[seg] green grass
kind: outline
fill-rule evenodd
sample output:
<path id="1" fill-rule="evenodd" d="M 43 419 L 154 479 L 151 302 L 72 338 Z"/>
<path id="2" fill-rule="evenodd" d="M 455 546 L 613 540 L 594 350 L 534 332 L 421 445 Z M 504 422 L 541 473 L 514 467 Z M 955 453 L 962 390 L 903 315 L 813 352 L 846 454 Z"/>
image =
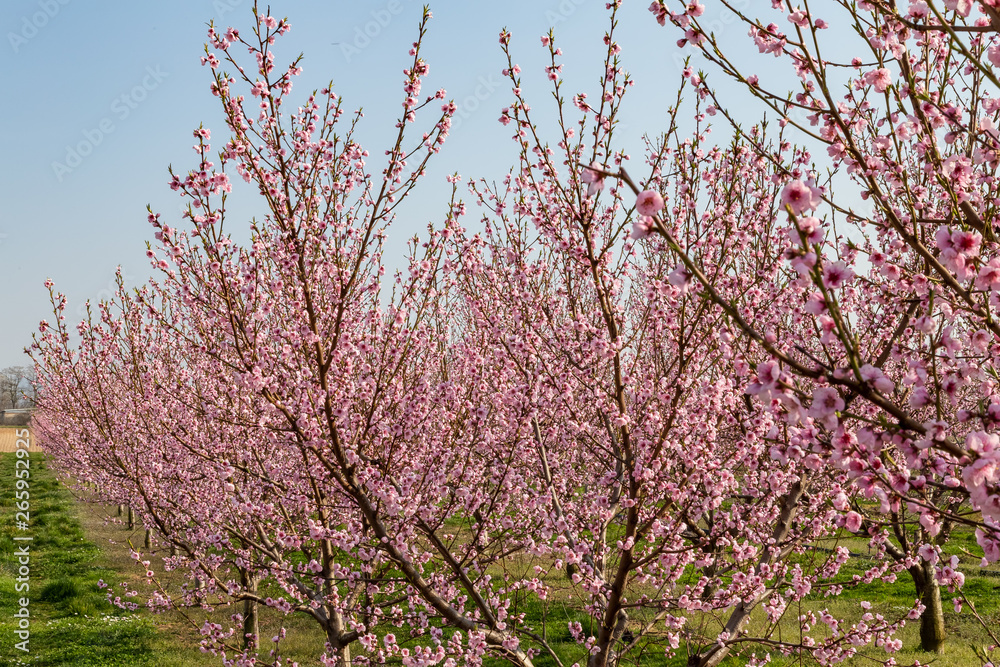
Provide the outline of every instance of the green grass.
<path id="1" fill-rule="evenodd" d="M 148 620 L 110 605 L 98 583 L 101 579 L 114 581 L 116 573 L 95 564 L 101 552 L 86 538 L 74 512 L 73 499 L 45 467 L 42 454 L 30 455 L 30 523 L 28 531 L 18 530 L 15 521 L 15 455 L 3 453 L 0 457 L 0 637 L 0 664 L 59 665 L 71 665 L 84 667 L 151 666 L 158 664 L 151 648 L 156 630 Z M 15 614 L 20 607 L 18 600 L 26 595 L 30 601 L 30 636 L 27 654 L 14 647 Z M 19 564 L 15 551 L 24 544 L 30 545 L 29 591 L 19 592 L 15 589 Z M 14 536 L 33 537 L 31 542 L 15 541 Z"/>

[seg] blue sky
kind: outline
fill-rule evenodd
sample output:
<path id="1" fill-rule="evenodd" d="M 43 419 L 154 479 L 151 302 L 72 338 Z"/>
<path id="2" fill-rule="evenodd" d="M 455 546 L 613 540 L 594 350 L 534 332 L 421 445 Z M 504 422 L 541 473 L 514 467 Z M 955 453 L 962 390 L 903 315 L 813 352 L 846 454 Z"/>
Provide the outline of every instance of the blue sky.
<path id="1" fill-rule="evenodd" d="M 130 285 L 149 276 L 144 244 L 152 237 L 144 211 L 148 203 L 168 221 L 179 222 L 179 199 L 167 186 L 169 164 L 182 173 L 195 164 L 191 132 L 202 122 L 214 131 L 213 143 L 221 145 L 225 130 L 217 100 L 209 92 L 210 72 L 199 64 L 208 20 L 249 30 L 251 0 L 86 3 L 81 0 L 9 0 L 0 7 L 0 64 L 5 75 L 0 173 L 0 367 L 28 362 L 21 352 L 40 320 L 51 314 L 43 281 L 50 277 L 69 298 L 69 318 L 76 320 L 85 301 L 109 296 L 116 266 L 121 265 Z M 445 87 L 459 106 L 459 121 L 418 194 L 403 211 L 392 235 L 391 251 L 401 252 L 406 239 L 442 217 L 449 189 L 444 176 L 456 170 L 465 177 L 499 178 L 516 160 L 516 146 L 496 119 L 511 95 L 499 73 L 505 63 L 496 38 L 501 27 L 508 26 L 534 109 L 551 108 L 539 36 L 553 26 L 566 58 L 566 92 L 595 91 L 601 70 L 601 39 L 608 25 L 604 3 L 593 0 L 547 0 L 492 2 L 447 0 L 430 4 L 434 17 L 423 51 L 432 69 L 424 91 Z M 303 51 L 305 72 L 296 91 L 302 94 L 331 80 L 349 108 L 364 107 L 366 113 L 361 138 L 374 156 L 383 154 L 399 107 L 402 73 L 423 5 L 415 0 L 295 1 L 271 3 L 271 15 L 288 17 L 293 29 L 277 46 L 279 68 Z M 675 93 L 683 54 L 675 45 L 676 31 L 658 26 L 647 10 L 648 2 L 626 2 L 620 14 L 625 63 L 638 82 L 630 96 L 622 140 L 634 163 L 641 162 L 642 133 L 658 133 L 665 125 L 665 106 Z M 230 224 L 262 213 L 258 202 L 244 190 L 230 202 Z M 735 25 L 720 21 L 718 26 L 742 34 Z"/>

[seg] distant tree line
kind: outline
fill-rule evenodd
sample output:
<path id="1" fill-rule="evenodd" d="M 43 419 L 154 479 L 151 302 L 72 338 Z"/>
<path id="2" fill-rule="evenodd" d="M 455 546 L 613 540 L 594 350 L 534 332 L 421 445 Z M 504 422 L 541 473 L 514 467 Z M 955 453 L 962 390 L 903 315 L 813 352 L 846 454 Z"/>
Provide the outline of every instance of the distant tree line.
<path id="1" fill-rule="evenodd" d="M 9 366 L 0 371 L 0 410 L 15 408 L 33 407 L 35 401 L 35 375 L 34 368 L 30 366 Z"/>

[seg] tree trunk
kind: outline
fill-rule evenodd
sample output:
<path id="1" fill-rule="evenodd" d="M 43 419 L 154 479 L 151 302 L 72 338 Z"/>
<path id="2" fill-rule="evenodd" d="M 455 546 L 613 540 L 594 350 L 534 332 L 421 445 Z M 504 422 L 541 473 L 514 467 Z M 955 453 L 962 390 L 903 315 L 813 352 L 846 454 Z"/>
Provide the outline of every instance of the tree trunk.
<path id="1" fill-rule="evenodd" d="M 342 637 L 338 628 L 341 624 L 332 619 L 327 628 L 327 641 L 331 650 L 338 660 L 337 667 L 352 667 L 352 659 L 350 649 L 349 642 L 342 642 Z M 334 618 L 340 615 L 335 613 Z"/>
<path id="2" fill-rule="evenodd" d="M 135 516 L 133 508 L 129 505 L 127 515 L 127 526 L 129 530 L 134 529 L 135 521 Z"/>
<path id="3" fill-rule="evenodd" d="M 714 652 L 702 653 L 690 656 L 687 663 L 687 667 L 714 667 L 727 657 L 729 652 L 728 649 Z"/>
<path id="4" fill-rule="evenodd" d="M 251 599 L 245 599 L 243 606 L 243 648 L 248 649 L 257 647 L 259 643 L 259 628 L 258 605 L 256 601 Z M 241 583 L 245 591 L 253 593 L 257 593 L 257 580 L 247 574 L 246 570 L 241 569 Z"/>
<path id="5" fill-rule="evenodd" d="M 690 656 L 688 660 L 688 667 L 716 667 L 729 656 L 731 649 L 729 645 L 713 644 L 705 651 Z M 771 594 L 769 593 L 749 603 L 741 602 L 737 605 L 726 626 L 726 630 L 734 638 L 749 620 L 751 611 Z"/>
<path id="6" fill-rule="evenodd" d="M 613 629 L 606 649 L 590 657 L 588 661 L 588 667 L 610 667 L 618 664 L 618 650 L 617 645 L 621 641 L 621 637 L 624 633 L 629 618 L 627 612 L 623 609 L 619 609 L 615 617 L 615 624 Z"/>
<path id="7" fill-rule="evenodd" d="M 943 652 L 946 636 L 940 588 L 935 577 L 934 566 L 925 560 L 909 569 L 917 594 L 926 608 L 920 618 L 920 627 L 921 647 L 925 652 L 939 653 Z"/>
<path id="8" fill-rule="evenodd" d="M 145 531 L 144 540 L 144 548 L 148 549 L 151 548 L 151 530 L 147 528 Z"/>

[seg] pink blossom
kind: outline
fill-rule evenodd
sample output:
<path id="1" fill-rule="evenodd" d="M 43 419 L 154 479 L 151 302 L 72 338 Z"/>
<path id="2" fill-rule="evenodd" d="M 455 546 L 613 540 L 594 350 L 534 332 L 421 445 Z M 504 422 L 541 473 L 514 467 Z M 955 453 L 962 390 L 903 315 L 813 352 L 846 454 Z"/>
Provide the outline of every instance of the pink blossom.
<path id="1" fill-rule="evenodd" d="M 989 61 L 993 64 L 994 67 L 1000 68 L 1000 45 L 993 45 L 988 49 L 987 53 Z"/>
<path id="2" fill-rule="evenodd" d="M 813 391 L 812 400 L 808 415 L 826 424 L 831 423 L 829 418 L 833 418 L 832 422 L 835 427 L 836 421 L 835 413 L 843 410 L 845 406 L 844 400 L 836 389 L 832 387 L 820 387 Z"/>
<path id="3" fill-rule="evenodd" d="M 961 17 L 968 17 L 972 9 L 973 4 L 973 0 L 944 0 L 945 8 L 951 11 L 956 11 Z"/>
<path id="4" fill-rule="evenodd" d="M 782 55 L 786 40 L 784 35 L 775 23 L 770 23 L 766 28 L 762 29 L 751 28 L 750 34 L 757 46 L 760 53 L 772 53 L 776 58 Z"/>
<path id="5" fill-rule="evenodd" d="M 679 264 L 668 276 L 668 282 L 672 285 L 681 288 L 682 293 L 686 293 L 693 277 L 693 273 L 683 264 Z"/>
<path id="6" fill-rule="evenodd" d="M 652 2 L 648 9 L 652 13 L 653 13 L 658 23 L 662 26 L 666 24 L 667 10 L 659 0 Z"/>
<path id="7" fill-rule="evenodd" d="M 943 251 L 952 248 L 952 230 L 947 227 L 939 227 L 935 233 L 935 243 L 938 249 Z"/>
<path id="8" fill-rule="evenodd" d="M 894 388 L 893 382 L 886 377 L 881 369 L 875 367 L 870 364 L 864 364 L 860 369 L 861 378 L 864 382 L 868 383 L 878 391 L 883 394 L 887 394 L 892 392 Z"/>
<path id="9" fill-rule="evenodd" d="M 810 294 L 803 309 L 808 313 L 812 315 L 820 315 L 827 311 L 827 306 L 822 294 L 815 292 Z"/>
<path id="10" fill-rule="evenodd" d="M 745 627 L 745 637 L 709 629 L 702 648 L 762 640 L 796 600 L 826 582 L 853 584 L 838 570 L 850 557 L 843 546 L 828 558 L 799 559 L 803 547 L 886 522 L 878 513 L 906 511 L 929 535 L 939 530 L 951 496 L 970 498 L 986 558 L 1000 559 L 1000 535 L 988 528 L 1000 513 L 1000 397 L 993 331 L 1000 302 L 989 267 L 1000 251 L 965 223 L 967 203 L 993 225 L 998 155 L 985 121 L 973 137 L 965 129 L 1000 112 L 1000 101 L 956 86 L 929 89 L 928 81 L 960 81 L 969 61 L 944 34 L 889 26 L 866 33 L 868 60 L 843 73 L 855 88 L 819 90 L 829 66 L 808 40 L 791 48 L 769 18 L 783 12 L 798 26 L 812 19 L 786 1 L 772 0 L 774 11 L 747 7 L 753 41 L 801 75 L 792 91 L 776 76 L 772 92 L 796 105 L 819 141 L 805 141 L 759 124 L 723 141 L 707 137 L 710 94 L 692 67 L 683 76 L 696 90 L 672 112 L 693 135 L 646 143 L 649 186 L 672 198 L 623 207 L 620 188 L 598 206 L 604 175 L 580 156 L 599 155 L 615 172 L 632 157 L 614 151 L 609 108 L 628 86 L 609 30 L 600 111 L 577 95 L 573 126 L 530 112 L 521 90 L 501 116 L 514 130 L 518 162 L 500 183 L 469 179 L 483 223 L 461 227 L 464 205 L 451 200 L 448 217 L 414 242 L 403 260 L 412 272 L 386 270 L 392 212 L 416 181 L 457 107 L 419 94 L 419 42 L 413 45 L 400 132 L 425 117 L 427 122 L 372 170 L 329 90 L 304 99 L 297 111 L 246 98 L 254 76 L 217 82 L 227 122 L 221 166 L 206 154 L 171 178 L 188 214 L 176 231 L 155 220 L 150 260 L 178 270 L 144 288 L 149 296 L 133 308 L 124 289 L 97 325 L 67 331 L 57 293 L 55 328 L 41 331 L 46 433 L 54 457 L 114 503 L 128 502 L 164 515 L 163 530 L 194 548 L 190 572 L 218 571 L 219 563 L 268 563 L 333 548 L 351 567 L 325 568 L 315 559 L 286 568 L 257 567 L 275 609 L 317 599 L 322 614 L 358 615 L 330 591 L 344 576 L 359 578 L 374 598 L 400 600 L 348 630 L 370 660 L 422 665 L 469 662 L 497 649 L 534 655 L 539 642 L 516 630 L 505 608 L 544 599 L 545 581 L 572 565 L 574 610 L 611 609 L 606 578 L 623 574 L 630 589 L 656 586 L 658 595 L 630 599 L 637 618 L 658 613 L 667 599 L 684 611 L 717 613 L 777 582 L 790 592 L 760 601 L 768 622 Z M 868 643 L 897 651 L 894 622 L 866 603 L 858 621 L 806 610 L 794 649 L 810 661 L 835 662 Z M 223 235 L 220 191 L 235 170 L 266 200 L 253 235 Z M 864 81 L 868 70 L 908 58 L 918 76 L 894 81 L 917 108 L 898 108 Z M 675 14 L 657 2 L 654 14 L 686 41 L 695 38 L 700 2 L 681 0 Z M 484 550 L 447 535 L 448 526 L 473 516 L 497 547 Z M 219 649 L 241 628 L 221 609 L 206 628 L 207 649 Z M 917 560 L 863 565 L 865 581 L 889 581 Z M 574 624 L 569 632 L 592 654 L 612 655 L 614 646 Z M 479 591 L 502 616 L 486 630 L 466 596 Z M 443 599 L 467 631 L 445 634 L 430 615 Z M 629 517 L 642 516 L 644 534 L 605 540 L 596 525 L 618 534 Z M 513 572 L 513 580 L 464 582 L 461 561 L 477 572 Z M 623 241 L 623 223 L 637 239 L 668 228 L 677 244 Z M 666 618 L 666 644 L 678 650 L 685 617 Z M 809 178 L 841 167 L 836 191 L 822 192 Z M 768 535 L 785 535 L 764 569 L 757 566 Z M 961 585 L 954 563 L 937 569 L 942 585 Z M 266 71 L 270 51 L 250 41 L 244 45 Z M 868 19 L 850 10 L 843 17 L 864 33 Z M 107 411 L 86 410 L 96 386 Z M 397 639 L 391 632 L 411 625 L 428 631 Z M 708 597 L 686 581 L 717 582 Z M 830 202 L 828 228 L 812 212 Z M 533 558 L 534 573 L 505 566 Z M 553 478 L 539 474 L 539 455 L 552 465 Z M 792 224 L 774 217 L 780 206 L 791 212 Z M 957 287 L 948 273 L 977 279 Z M 246 529 L 263 540 L 231 540 Z"/>
<path id="11" fill-rule="evenodd" d="M 951 247 L 962 254 L 967 257 L 975 257 L 979 254 L 982 238 L 978 232 L 957 230 L 951 234 Z"/>
<path id="12" fill-rule="evenodd" d="M 636 205 L 636 209 L 640 215 L 652 217 L 664 208 L 664 199 L 659 193 L 653 190 L 645 190 L 637 195 Z"/>
<path id="13" fill-rule="evenodd" d="M 757 380 L 749 385 L 746 390 L 746 394 L 756 395 L 765 390 L 769 390 L 775 387 L 779 381 L 781 374 L 778 362 L 771 360 L 757 365 Z"/>
<path id="14" fill-rule="evenodd" d="M 912 407 L 917 408 L 924 407 L 931 404 L 933 401 L 925 387 L 921 386 L 914 389 L 910 397 L 909 402 Z"/>
<path id="15" fill-rule="evenodd" d="M 592 197 L 598 193 L 604 186 L 604 180 L 603 167 L 597 162 L 593 162 L 589 168 L 582 169 L 580 178 L 582 182 L 588 184 L 587 196 Z"/>
<path id="16" fill-rule="evenodd" d="M 655 224 L 653 219 L 649 217 L 640 215 L 633 224 L 629 237 L 636 240 L 645 238 L 651 234 L 655 228 Z"/>
<path id="17" fill-rule="evenodd" d="M 689 43 L 698 47 L 706 41 L 705 35 L 698 30 L 692 27 L 687 29 L 685 32 L 685 37 L 677 42 L 678 47 L 682 47 Z"/>
<path id="18" fill-rule="evenodd" d="M 984 515 L 996 520 L 1000 520 L 1000 495 L 990 491 L 1000 484 L 1000 437 L 994 433 L 974 432 L 966 437 L 966 448 L 977 456 L 974 462 L 963 469 L 962 476 L 974 507 L 982 511 Z"/>
<path id="19" fill-rule="evenodd" d="M 995 538 L 995 533 L 977 527 L 976 534 L 977 543 L 984 551 L 984 557 L 981 561 L 981 567 L 986 567 L 989 562 L 995 562 L 1000 561 L 1000 539 Z"/>
<path id="20" fill-rule="evenodd" d="M 927 4 L 924 0 L 911 0 L 910 6 L 908 12 L 909 16 L 916 19 L 926 18 L 931 13 Z"/>
<path id="21" fill-rule="evenodd" d="M 995 257 L 982 266 L 979 272 L 975 284 L 975 288 L 983 290 L 991 290 L 995 291 L 1000 290 L 1000 257 Z"/>
<path id="22" fill-rule="evenodd" d="M 796 8 L 789 13 L 788 20 L 797 26 L 805 28 L 809 26 L 809 21 L 808 16 L 805 11 L 800 8 Z"/>
<path id="23" fill-rule="evenodd" d="M 817 255 L 813 252 L 809 252 L 801 255 L 796 255 L 790 262 L 793 269 L 801 276 L 807 275 L 813 268 L 817 261 Z"/>
<path id="24" fill-rule="evenodd" d="M 942 174 L 952 181 L 954 187 L 958 189 L 965 189 L 971 185 L 974 174 L 970 157 L 953 155 L 946 159 L 942 164 Z"/>
<path id="25" fill-rule="evenodd" d="M 823 314 L 816 318 L 816 322 L 819 326 L 821 333 L 821 342 L 826 345 L 833 344 L 838 340 L 837 328 L 836 323 L 829 315 Z"/>
<path id="26" fill-rule="evenodd" d="M 918 553 L 921 558 L 933 565 L 937 563 L 939 559 L 938 552 L 932 545 L 924 544 L 919 547 Z"/>
<path id="27" fill-rule="evenodd" d="M 884 277 L 893 282 L 898 282 L 902 276 L 902 270 L 898 265 L 890 263 L 885 263 L 882 267 L 880 272 Z"/>
<path id="28" fill-rule="evenodd" d="M 843 262 L 834 262 L 825 264 L 822 271 L 823 284 L 828 289 L 839 289 L 851 281 L 855 275 L 852 269 Z"/>
<path id="29" fill-rule="evenodd" d="M 820 191 L 816 188 L 800 180 L 795 180 L 787 184 L 782 191 L 781 196 L 781 202 L 783 206 L 787 206 L 793 214 L 798 215 L 807 210 L 815 210 L 820 204 L 821 200 Z"/>
<path id="30" fill-rule="evenodd" d="M 864 75 L 864 82 L 874 87 L 877 92 L 884 93 L 892 82 L 891 72 L 886 68 L 880 68 L 869 72 Z"/>
<path id="31" fill-rule="evenodd" d="M 941 526 L 930 512 L 923 512 L 919 518 L 919 522 L 929 534 L 932 537 L 936 536 L 941 530 Z"/>
<path id="32" fill-rule="evenodd" d="M 961 282 L 969 279 L 973 274 L 972 267 L 967 264 L 965 255 L 960 253 L 954 248 L 949 247 L 941 252 L 940 257 L 941 263 L 950 270 L 955 273 L 956 278 Z"/>
<path id="33" fill-rule="evenodd" d="M 686 11 L 686 15 L 693 17 L 700 17 L 704 13 L 705 7 L 698 0 L 694 0 L 694 1 L 687 4 Z"/>
<path id="34" fill-rule="evenodd" d="M 993 337 L 991 333 L 985 329 L 979 329 L 970 336 L 970 343 L 972 348 L 978 352 L 986 352 Z"/>
<path id="35" fill-rule="evenodd" d="M 802 216 L 797 219 L 798 229 L 811 240 L 818 230 L 822 231 L 822 224 L 820 220 L 813 216 Z M 818 238 L 822 238 L 822 233 L 820 233 Z"/>

